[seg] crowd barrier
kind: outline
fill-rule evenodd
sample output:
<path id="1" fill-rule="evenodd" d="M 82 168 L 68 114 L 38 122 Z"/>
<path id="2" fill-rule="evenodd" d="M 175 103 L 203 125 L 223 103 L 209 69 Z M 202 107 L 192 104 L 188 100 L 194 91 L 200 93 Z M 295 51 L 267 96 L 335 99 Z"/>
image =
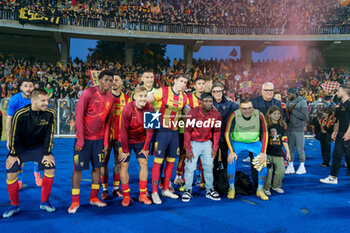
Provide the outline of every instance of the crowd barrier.
<path id="1" fill-rule="evenodd" d="M 332 26 L 333 25 L 325 26 L 314 26 L 309 28 L 297 29 L 298 28 L 273 27 L 264 26 L 260 27 L 247 27 L 225 26 L 220 26 L 212 25 L 206 26 L 177 24 L 140 22 L 129 22 L 126 20 L 120 21 L 109 19 L 111 20 L 103 20 L 100 18 L 90 18 L 78 16 L 76 17 L 62 16 L 60 19 L 60 25 L 66 25 L 87 27 L 100 28 L 104 28 L 121 29 L 133 31 L 163 32 L 170 33 L 202 34 L 227 35 L 286 35 L 290 34 L 297 35 L 338 34 L 350 34 L 350 25 Z M 0 19 L 15 20 L 19 20 L 19 12 L 15 10 L 3 9 L 0 12 Z"/>

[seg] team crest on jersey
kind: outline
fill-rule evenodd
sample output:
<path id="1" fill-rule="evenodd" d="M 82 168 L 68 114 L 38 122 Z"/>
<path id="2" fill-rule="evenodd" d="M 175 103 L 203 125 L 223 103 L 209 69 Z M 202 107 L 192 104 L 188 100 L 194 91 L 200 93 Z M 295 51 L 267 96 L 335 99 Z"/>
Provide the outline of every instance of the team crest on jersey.
<path id="1" fill-rule="evenodd" d="M 84 167 L 82 166 L 84 166 L 84 162 L 80 162 L 80 166 Z"/>
<path id="2" fill-rule="evenodd" d="M 223 106 L 222 109 L 225 110 L 226 108 L 226 106 Z"/>
<path id="3" fill-rule="evenodd" d="M 342 106 L 341 111 L 346 111 L 345 107 L 343 107 Z"/>
<path id="4" fill-rule="evenodd" d="M 161 150 L 158 150 L 158 155 L 162 154 L 161 153 Z"/>
<path id="5" fill-rule="evenodd" d="M 121 100 L 122 105 L 126 104 L 125 103 L 125 100 Z"/>
<path id="6" fill-rule="evenodd" d="M 39 126 L 48 125 L 48 121 L 47 121 L 43 119 L 41 119 L 39 123 Z"/>

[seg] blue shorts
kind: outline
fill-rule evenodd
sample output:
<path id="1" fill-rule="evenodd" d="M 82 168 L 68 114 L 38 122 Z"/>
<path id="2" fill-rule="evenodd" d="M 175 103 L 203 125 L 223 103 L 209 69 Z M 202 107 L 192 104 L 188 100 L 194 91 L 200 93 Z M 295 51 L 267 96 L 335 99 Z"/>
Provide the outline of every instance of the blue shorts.
<path id="1" fill-rule="evenodd" d="M 155 137 L 155 141 L 154 145 L 155 155 L 156 158 L 166 158 L 164 157 L 178 158 L 180 154 L 179 139 L 179 135 L 178 131 L 174 131 L 169 129 L 160 128 L 162 129 L 156 129 L 154 133 Z"/>
<path id="2" fill-rule="evenodd" d="M 255 156 L 260 154 L 262 149 L 262 145 L 261 141 L 251 142 L 253 143 L 248 143 L 233 141 L 232 139 L 232 147 L 233 147 L 236 154 L 238 156 L 241 152 L 246 151 L 253 153 Z"/>
<path id="3" fill-rule="evenodd" d="M 153 133 L 150 145 L 149 152 L 150 152 L 149 155 L 154 155 L 155 154 L 155 150 L 154 146 L 155 142 L 155 134 Z"/>
<path id="4" fill-rule="evenodd" d="M 103 143 L 103 139 L 97 140 L 89 140 L 85 139 L 83 149 L 80 151 L 76 151 L 74 148 L 74 154 L 73 158 L 74 166 L 74 171 L 80 171 L 84 170 L 89 169 L 89 163 L 91 160 L 92 167 L 95 168 L 100 168 L 104 166 L 104 162 Z M 75 147 L 76 141 L 75 139 L 74 147 Z"/>
<path id="5" fill-rule="evenodd" d="M 37 147 L 29 147 L 31 148 L 22 147 L 16 148 L 16 156 L 20 159 L 20 163 L 19 165 L 17 161 L 9 170 L 8 168 L 7 173 L 15 173 L 21 170 L 21 165 L 26 162 L 31 161 L 38 163 L 39 169 L 39 170 L 48 169 L 54 169 L 55 167 L 56 166 L 52 166 L 47 163 L 42 164 L 42 160 L 44 156 L 43 150 L 43 146 L 39 146 Z"/>
<path id="6" fill-rule="evenodd" d="M 143 149 L 144 145 L 144 143 L 133 143 L 135 144 L 130 144 L 128 145 L 129 151 L 130 154 L 133 150 L 135 154 L 137 159 L 141 158 L 148 159 L 143 154 L 139 154 L 139 152 Z M 131 156 L 129 155 L 127 159 L 123 162 L 125 163 L 128 163 L 130 159 L 130 157 Z M 121 144 L 122 143 L 118 142 L 118 145 L 121 149 Z"/>

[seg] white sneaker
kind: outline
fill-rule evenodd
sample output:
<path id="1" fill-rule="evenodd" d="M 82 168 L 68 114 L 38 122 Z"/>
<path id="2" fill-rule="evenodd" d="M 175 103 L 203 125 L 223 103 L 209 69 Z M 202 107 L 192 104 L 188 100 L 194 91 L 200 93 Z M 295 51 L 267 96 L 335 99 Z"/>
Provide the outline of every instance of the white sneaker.
<path id="1" fill-rule="evenodd" d="M 284 192 L 285 191 L 281 188 L 273 188 L 271 189 L 278 193 L 283 194 Z"/>
<path id="2" fill-rule="evenodd" d="M 285 174 L 294 174 L 295 172 L 295 170 L 293 165 L 288 165 L 285 171 Z"/>
<path id="3" fill-rule="evenodd" d="M 162 191 L 162 196 L 167 197 L 174 199 L 178 199 L 179 197 L 177 194 L 173 193 L 168 189 L 167 190 L 163 191 L 165 190 Z"/>
<path id="4" fill-rule="evenodd" d="M 175 191 L 175 190 L 172 185 L 172 183 L 170 180 L 169 185 L 169 189 L 173 194 Z"/>
<path id="5" fill-rule="evenodd" d="M 251 160 L 249 156 L 241 161 L 245 162 L 251 162 Z"/>
<path id="6" fill-rule="evenodd" d="M 220 201 L 221 199 L 219 193 L 213 189 L 210 189 L 210 190 L 206 192 L 206 198 L 216 201 Z"/>
<path id="7" fill-rule="evenodd" d="M 298 171 L 297 169 L 296 174 L 297 174 L 301 175 L 299 174 L 305 174 L 306 172 L 305 166 L 299 166 Z"/>
<path id="8" fill-rule="evenodd" d="M 268 196 L 272 195 L 271 194 L 270 190 L 268 189 L 264 189 L 264 193 Z"/>
<path id="9" fill-rule="evenodd" d="M 181 186 L 184 184 L 182 183 L 184 183 L 182 178 L 180 177 L 182 176 L 176 176 L 175 181 L 174 179 L 174 184 Z"/>
<path id="10" fill-rule="evenodd" d="M 182 197 L 182 201 L 185 202 L 189 202 L 190 201 L 192 197 L 191 190 L 187 190 L 183 192 Z"/>
<path id="11" fill-rule="evenodd" d="M 157 192 L 153 193 L 152 192 L 151 198 L 152 196 L 152 200 L 154 204 L 159 204 L 157 205 L 162 204 L 162 202 Z"/>
<path id="12" fill-rule="evenodd" d="M 337 184 L 338 182 L 337 177 L 334 178 L 333 176 L 329 175 L 329 176 L 323 179 L 320 179 L 320 182 L 328 184 Z"/>

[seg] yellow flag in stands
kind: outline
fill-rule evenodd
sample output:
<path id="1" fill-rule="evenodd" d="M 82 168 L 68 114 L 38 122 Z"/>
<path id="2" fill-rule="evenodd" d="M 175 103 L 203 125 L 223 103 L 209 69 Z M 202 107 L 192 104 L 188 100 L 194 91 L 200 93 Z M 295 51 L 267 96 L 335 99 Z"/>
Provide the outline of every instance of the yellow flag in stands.
<path id="1" fill-rule="evenodd" d="M 88 70 L 90 78 L 92 82 L 93 86 L 97 86 L 99 85 L 99 81 L 98 77 L 100 73 L 102 70 L 101 71 L 97 70 Z"/>
<path id="2" fill-rule="evenodd" d="M 340 4 L 344 7 L 345 7 L 350 4 L 350 0 L 338 0 Z"/>

